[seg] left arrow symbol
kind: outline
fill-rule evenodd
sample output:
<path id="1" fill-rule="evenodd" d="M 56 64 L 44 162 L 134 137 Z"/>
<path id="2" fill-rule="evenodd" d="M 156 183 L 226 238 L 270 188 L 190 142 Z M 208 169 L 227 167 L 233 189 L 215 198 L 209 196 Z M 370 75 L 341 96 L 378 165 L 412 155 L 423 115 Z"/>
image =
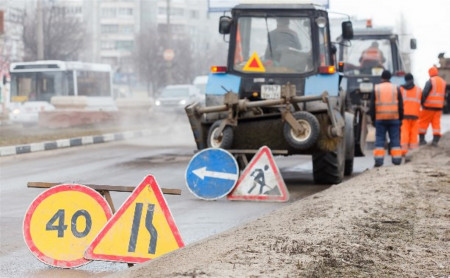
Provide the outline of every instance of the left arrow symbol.
<path id="1" fill-rule="evenodd" d="M 220 172 L 207 171 L 205 166 L 192 171 L 193 173 L 203 180 L 206 177 L 224 179 L 231 180 L 235 180 L 238 178 L 237 174 L 230 173 Z"/>

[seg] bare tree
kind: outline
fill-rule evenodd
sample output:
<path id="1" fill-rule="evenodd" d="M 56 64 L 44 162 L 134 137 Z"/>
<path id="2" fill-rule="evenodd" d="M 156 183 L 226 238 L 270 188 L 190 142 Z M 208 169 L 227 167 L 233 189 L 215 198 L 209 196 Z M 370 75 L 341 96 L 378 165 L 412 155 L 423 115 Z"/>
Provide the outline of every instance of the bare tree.
<path id="1" fill-rule="evenodd" d="M 175 55 L 173 59 L 170 63 L 163 58 L 163 54 L 167 44 L 167 37 L 165 32 L 154 28 L 143 31 L 136 37 L 136 50 L 133 56 L 135 68 L 139 75 L 139 79 L 147 84 L 148 91 L 154 92 L 168 84 L 168 76 L 167 71 L 170 70 L 172 78 L 171 79 L 172 84 L 177 84 L 190 83 L 195 75 L 194 68 L 194 63 L 189 39 L 185 37 L 180 37 L 172 38 L 172 48 Z"/>
<path id="2" fill-rule="evenodd" d="M 164 84 L 165 76 L 165 67 L 166 63 L 163 58 L 163 54 L 164 48 L 161 42 L 162 40 L 155 28 L 139 34 L 136 39 L 136 50 L 133 56 L 134 64 L 140 80 L 146 83 L 148 91 L 153 93 Z"/>
<path id="3" fill-rule="evenodd" d="M 85 29 L 79 19 L 71 15 L 67 15 L 64 7 L 52 6 L 48 6 L 43 8 L 42 7 L 44 52 L 44 59 L 48 60 L 52 59 L 57 60 L 77 60 L 80 53 L 83 49 L 86 33 Z M 37 52 L 38 47 L 37 42 L 37 34 L 36 29 L 38 17 L 36 12 L 35 12 L 24 19 L 24 27 L 23 38 L 25 50 L 25 61 L 37 60 L 38 56 Z"/>

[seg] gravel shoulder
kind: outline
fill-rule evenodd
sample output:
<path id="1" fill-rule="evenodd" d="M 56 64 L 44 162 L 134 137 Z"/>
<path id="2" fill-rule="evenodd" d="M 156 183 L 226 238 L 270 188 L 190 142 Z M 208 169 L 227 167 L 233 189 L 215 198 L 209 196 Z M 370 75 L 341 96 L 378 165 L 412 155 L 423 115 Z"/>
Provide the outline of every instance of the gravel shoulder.
<path id="1" fill-rule="evenodd" d="M 450 273 L 450 136 L 448 132 L 442 139 L 438 148 L 424 146 L 412 154 L 412 161 L 406 164 L 372 169 L 348 181 L 296 202 L 256 221 L 199 242 L 153 260 L 114 274 L 109 277 L 448 277 Z"/>

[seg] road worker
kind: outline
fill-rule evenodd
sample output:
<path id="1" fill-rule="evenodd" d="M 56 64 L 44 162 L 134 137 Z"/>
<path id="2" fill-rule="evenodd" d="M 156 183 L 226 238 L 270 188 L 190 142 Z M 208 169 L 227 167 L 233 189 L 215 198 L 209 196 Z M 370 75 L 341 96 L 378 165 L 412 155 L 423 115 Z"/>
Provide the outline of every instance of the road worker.
<path id="1" fill-rule="evenodd" d="M 373 41 L 375 42 L 372 42 L 371 46 L 363 51 L 359 60 L 362 72 L 370 74 L 372 70 L 372 68 L 377 67 L 383 67 L 383 64 L 386 60 L 382 52 L 379 48 L 379 45 L 377 41 Z"/>
<path id="2" fill-rule="evenodd" d="M 277 28 L 269 32 L 268 37 L 268 45 L 265 54 L 266 59 L 271 59 L 280 62 L 282 52 L 287 49 L 291 48 L 297 50 L 301 50 L 301 45 L 298 36 L 296 32 L 289 28 L 290 22 L 290 18 L 281 17 L 277 19 Z"/>
<path id="3" fill-rule="evenodd" d="M 370 105 L 370 114 L 375 126 L 375 147 L 374 151 L 375 167 L 379 167 L 383 165 L 384 161 L 385 152 L 386 132 L 389 136 L 390 144 L 390 154 L 392 158 L 392 162 L 395 166 L 401 164 L 402 158 L 402 152 L 400 144 L 400 128 L 403 117 L 403 100 L 400 90 L 396 85 L 389 82 L 391 75 L 390 71 L 384 70 L 381 76 L 382 79 L 380 84 L 376 84 Z"/>
<path id="4" fill-rule="evenodd" d="M 440 121 L 441 116 L 444 103 L 446 84 L 445 80 L 438 76 L 438 68 L 434 66 L 429 69 L 429 73 L 430 79 L 426 83 L 423 92 L 421 101 L 422 109 L 419 119 L 419 144 L 424 146 L 427 142 L 425 140 L 425 136 L 428 127 L 431 122 L 433 136 L 432 145 L 437 146 L 441 136 Z"/>
<path id="5" fill-rule="evenodd" d="M 409 73 L 405 75 L 405 84 L 400 87 L 400 90 L 402 94 L 403 102 L 404 114 L 402 123 L 401 128 L 401 134 L 400 136 L 401 140 L 402 154 L 406 155 L 408 151 L 414 149 L 418 148 L 418 122 L 420 111 L 422 92 L 421 88 L 415 85 L 414 82 L 413 75 Z"/>

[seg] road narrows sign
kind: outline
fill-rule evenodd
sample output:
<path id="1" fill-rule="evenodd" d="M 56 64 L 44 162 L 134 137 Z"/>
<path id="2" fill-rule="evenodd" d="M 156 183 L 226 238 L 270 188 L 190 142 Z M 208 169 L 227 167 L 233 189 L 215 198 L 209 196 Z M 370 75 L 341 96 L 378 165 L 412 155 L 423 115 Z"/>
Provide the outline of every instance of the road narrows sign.
<path id="1" fill-rule="evenodd" d="M 241 176 L 233 190 L 227 197 L 227 199 L 234 200 L 247 200 L 270 201 L 279 201 L 284 202 L 289 200 L 289 193 L 278 168 L 275 162 L 271 150 L 266 146 L 262 146 L 244 170 Z"/>
<path id="2" fill-rule="evenodd" d="M 114 261 L 132 263 L 140 263 L 144 262 L 180 248 L 184 246 L 184 244 L 161 191 L 154 177 L 149 174 L 132 193 L 129 197 L 108 222 L 85 251 L 85 258 L 95 260 Z"/>
<path id="3" fill-rule="evenodd" d="M 40 194 L 31 204 L 26 213 L 23 226 L 24 239 L 31 252 L 41 261 L 49 265 L 57 267 L 67 268 L 78 267 L 91 261 L 84 259 L 84 252 L 92 240 L 107 222 L 112 215 L 111 209 L 105 199 L 96 191 L 86 186 L 67 184 L 53 187 Z"/>
<path id="4" fill-rule="evenodd" d="M 202 199 L 209 200 L 218 199 L 227 195 L 233 188 L 238 180 L 239 169 L 235 158 L 228 151 L 218 148 L 208 148 L 196 153 L 191 160 L 186 170 L 186 183 L 189 191 L 197 197 Z"/>

